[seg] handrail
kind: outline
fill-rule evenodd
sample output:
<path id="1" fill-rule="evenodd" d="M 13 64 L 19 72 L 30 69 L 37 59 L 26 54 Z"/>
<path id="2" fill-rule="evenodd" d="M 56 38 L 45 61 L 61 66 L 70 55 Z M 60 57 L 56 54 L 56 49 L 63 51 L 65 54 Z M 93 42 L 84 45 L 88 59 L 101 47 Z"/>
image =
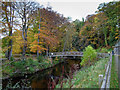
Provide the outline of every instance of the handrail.
<path id="1" fill-rule="evenodd" d="M 84 53 L 82 52 L 78 52 L 72 51 L 74 52 L 51 52 L 50 51 L 49 56 L 52 55 L 50 56 L 57 55 L 82 55 Z"/>

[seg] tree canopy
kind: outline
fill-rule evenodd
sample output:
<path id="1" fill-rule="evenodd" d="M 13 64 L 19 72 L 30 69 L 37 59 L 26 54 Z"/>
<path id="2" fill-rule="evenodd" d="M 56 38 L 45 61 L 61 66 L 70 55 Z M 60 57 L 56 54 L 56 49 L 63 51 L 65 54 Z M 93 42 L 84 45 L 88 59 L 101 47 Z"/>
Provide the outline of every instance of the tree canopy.
<path id="1" fill-rule="evenodd" d="M 50 7 L 46 7 L 46 8 L 35 2 L 2 2 L 2 21 L 3 27 L 1 28 L 2 34 L 2 35 L 6 35 L 6 37 L 2 38 L 2 43 L 3 53 L 7 52 L 9 57 L 9 60 L 12 55 L 12 53 L 15 54 L 23 54 L 23 58 L 26 53 L 34 53 L 48 54 L 48 52 L 72 51 L 82 51 L 86 46 L 90 45 L 96 49 L 100 47 L 103 48 L 101 47 L 111 48 L 116 42 L 119 39 L 120 35 L 120 21 L 120 11 L 119 13 L 120 5 L 120 1 L 117 2 L 101 3 L 98 8 L 96 12 L 96 14 L 88 15 L 85 20 L 83 17 L 82 21 L 81 21 L 77 19 L 74 21 L 70 22 L 69 20 L 70 19 L 65 17 L 61 14 L 55 11 Z"/>

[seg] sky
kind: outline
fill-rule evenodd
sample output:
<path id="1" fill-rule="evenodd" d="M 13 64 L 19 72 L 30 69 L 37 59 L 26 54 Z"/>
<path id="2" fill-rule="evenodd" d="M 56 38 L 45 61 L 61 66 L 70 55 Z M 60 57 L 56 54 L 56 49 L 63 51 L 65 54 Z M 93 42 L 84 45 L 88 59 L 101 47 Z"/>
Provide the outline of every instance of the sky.
<path id="1" fill-rule="evenodd" d="M 57 13 L 63 14 L 64 17 L 71 17 L 73 21 L 77 19 L 82 20 L 82 18 L 86 18 L 86 16 L 91 14 L 95 14 L 95 11 L 97 11 L 97 7 L 98 7 L 100 3 L 114 1 L 119 1 L 117 0 L 35 0 L 38 2 L 42 5 L 44 5 L 46 7 L 48 4 L 49 1 L 49 5 L 53 7 L 52 8 L 53 10 L 59 12 Z"/>

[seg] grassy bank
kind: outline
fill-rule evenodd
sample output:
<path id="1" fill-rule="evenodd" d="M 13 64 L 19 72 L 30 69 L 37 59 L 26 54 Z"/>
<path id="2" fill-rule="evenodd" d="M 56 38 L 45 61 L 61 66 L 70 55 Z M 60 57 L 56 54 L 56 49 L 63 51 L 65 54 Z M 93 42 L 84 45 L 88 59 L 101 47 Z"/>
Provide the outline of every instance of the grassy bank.
<path id="1" fill-rule="evenodd" d="M 110 86 L 110 88 L 119 88 L 118 79 L 118 72 L 116 71 L 115 62 L 115 57 L 113 55 L 112 60 L 112 62 L 111 73 Z"/>
<path id="2" fill-rule="evenodd" d="M 10 63 L 12 62 L 8 60 L 1 64 L 4 64 L 2 66 L 2 70 L 3 78 L 13 76 L 23 75 L 29 73 L 33 73 L 39 70 L 42 70 L 53 66 L 59 63 L 60 61 L 59 60 L 61 59 L 57 58 L 53 59 L 53 60 L 49 58 L 40 57 L 37 61 L 37 59 L 32 60 L 34 59 L 30 58 L 29 58 L 25 60 L 20 60 Z M 14 61 L 14 60 L 15 59 L 11 60 Z"/>
<path id="3" fill-rule="evenodd" d="M 73 74 L 73 79 L 72 79 L 70 84 L 70 80 L 68 78 L 66 83 L 65 81 L 63 84 L 63 88 L 70 88 L 71 85 L 73 89 L 74 88 L 99 88 L 98 81 L 99 83 L 99 74 L 103 74 L 104 76 L 105 72 L 105 63 L 106 65 L 109 59 L 107 58 L 103 58 L 98 61 L 93 65 L 89 67 L 85 68 L 83 68 L 74 75 Z M 61 86 L 59 83 L 56 87 L 56 88 L 60 88 Z"/>

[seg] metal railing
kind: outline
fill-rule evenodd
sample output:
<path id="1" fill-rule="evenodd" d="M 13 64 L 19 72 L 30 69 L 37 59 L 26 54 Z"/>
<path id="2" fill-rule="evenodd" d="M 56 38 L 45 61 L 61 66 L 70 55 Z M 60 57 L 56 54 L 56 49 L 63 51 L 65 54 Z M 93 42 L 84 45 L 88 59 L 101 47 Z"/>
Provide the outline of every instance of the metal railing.
<path id="1" fill-rule="evenodd" d="M 83 56 L 83 52 L 51 52 L 50 51 L 49 56 L 53 57 L 58 56 Z"/>

